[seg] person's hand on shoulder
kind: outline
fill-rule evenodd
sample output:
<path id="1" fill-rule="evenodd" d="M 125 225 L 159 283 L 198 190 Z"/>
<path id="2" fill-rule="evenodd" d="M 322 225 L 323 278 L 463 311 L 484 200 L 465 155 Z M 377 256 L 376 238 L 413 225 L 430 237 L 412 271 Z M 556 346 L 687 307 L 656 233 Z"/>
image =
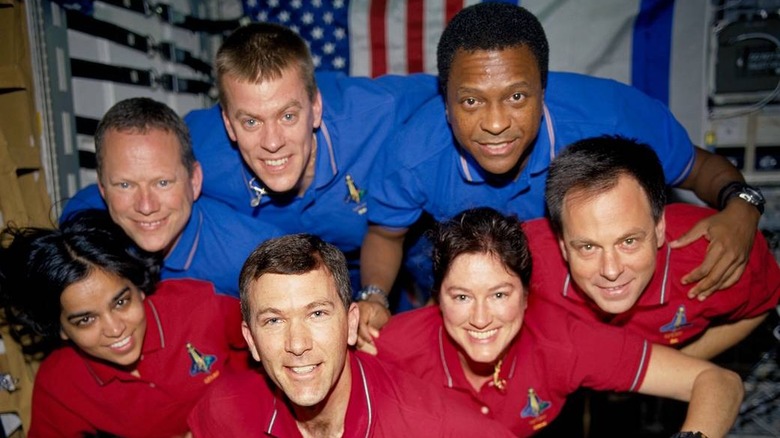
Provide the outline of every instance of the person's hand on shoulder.
<path id="1" fill-rule="evenodd" d="M 716 291 L 730 287 L 738 281 L 745 269 L 754 240 L 760 213 L 753 205 L 734 199 L 721 211 L 700 221 L 690 230 L 670 244 L 672 248 L 684 247 L 703 237 L 709 242 L 704 261 L 681 279 L 683 284 L 695 284 L 688 292 L 689 297 L 704 300 Z"/>

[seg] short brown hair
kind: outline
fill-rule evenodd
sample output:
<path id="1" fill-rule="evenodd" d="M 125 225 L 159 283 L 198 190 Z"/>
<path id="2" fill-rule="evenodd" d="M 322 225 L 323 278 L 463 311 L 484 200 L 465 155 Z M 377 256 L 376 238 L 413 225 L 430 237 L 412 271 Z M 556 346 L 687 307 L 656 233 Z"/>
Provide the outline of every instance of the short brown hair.
<path id="1" fill-rule="evenodd" d="M 256 248 L 245 262 L 240 273 L 239 286 L 242 313 L 245 321 L 250 321 L 249 294 L 251 284 L 265 274 L 300 275 L 324 268 L 332 276 L 340 298 L 345 309 L 349 309 L 351 302 L 351 284 L 345 256 L 337 247 L 324 241 L 320 237 L 309 234 L 293 234 L 267 240 Z"/>
<path id="2" fill-rule="evenodd" d="M 224 109 L 226 105 L 222 82 L 226 75 L 231 75 L 242 81 L 257 83 L 281 78 L 284 71 L 291 67 L 296 66 L 306 88 L 309 99 L 313 101 L 317 91 L 313 62 L 308 47 L 302 38 L 292 30 L 283 26 L 271 23 L 252 23 L 236 29 L 223 43 L 216 54 L 216 70 L 220 102 Z"/>

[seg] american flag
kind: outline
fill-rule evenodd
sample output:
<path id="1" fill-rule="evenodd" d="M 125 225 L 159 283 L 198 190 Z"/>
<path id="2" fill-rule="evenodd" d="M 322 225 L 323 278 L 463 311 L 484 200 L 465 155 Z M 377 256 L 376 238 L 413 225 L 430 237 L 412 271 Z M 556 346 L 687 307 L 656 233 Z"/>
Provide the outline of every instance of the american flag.
<path id="1" fill-rule="evenodd" d="M 388 73 L 401 74 L 419 72 L 436 73 L 436 48 L 440 35 L 448 21 L 461 9 L 480 0 L 243 0 L 244 14 L 256 20 L 282 24 L 298 32 L 308 43 L 317 69 L 342 71 L 353 76 L 377 76 Z"/>

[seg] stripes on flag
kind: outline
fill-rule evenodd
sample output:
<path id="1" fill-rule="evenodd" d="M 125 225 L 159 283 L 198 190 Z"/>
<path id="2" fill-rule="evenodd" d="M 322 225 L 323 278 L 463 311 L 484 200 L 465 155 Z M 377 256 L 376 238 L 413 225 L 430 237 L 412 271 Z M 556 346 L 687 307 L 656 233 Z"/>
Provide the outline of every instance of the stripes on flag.
<path id="1" fill-rule="evenodd" d="M 481 1 L 475 0 L 242 0 L 245 15 L 259 21 L 275 22 L 292 28 L 308 42 L 317 69 L 342 71 L 353 76 L 367 76 L 374 77 L 389 73 L 402 74 L 418 72 L 436 73 L 436 50 L 439 38 L 446 24 L 462 8 Z M 509 3 L 518 3 L 541 15 L 540 18 L 548 33 L 555 32 L 555 26 L 577 26 L 583 28 L 582 38 L 572 40 L 569 44 L 595 44 L 605 48 L 615 44 L 618 38 L 631 38 L 631 52 L 624 61 L 630 77 L 615 78 L 629 83 L 663 102 L 668 103 L 672 25 L 675 0 L 634 0 L 618 4 L 634 10 L 633 31 L 622 35 L 610 35 L 594 36 L 587 23 L 556 22 L 555 10 L 566 4 L 535 1 L 502 0 Z M 579 66 L 565 65 L 563 70 L 585 72 L 598 59 L 587 59 L 588 65 Z M 615 17 L 632 13 L 622 8 L 623 12 Z M 554 70 L 561 66 L 551 65 Z M 581 16 L 573 19 L 588 19 Z"/>

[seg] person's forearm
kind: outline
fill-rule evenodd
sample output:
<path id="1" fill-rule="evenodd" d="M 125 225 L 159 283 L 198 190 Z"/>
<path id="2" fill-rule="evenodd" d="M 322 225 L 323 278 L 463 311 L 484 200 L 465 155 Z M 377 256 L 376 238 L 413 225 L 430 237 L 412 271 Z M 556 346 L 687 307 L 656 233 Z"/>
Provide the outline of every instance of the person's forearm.
<path id="1" fill-rule="evenodd" d="M 719 208 L 718 201 L 718 195 L 721 189 L 729 183 L 736 181 L 744 182 L 744 178 L 740 171 L 736 168 L 725 158 L 719 155 L 714 154 L 695 146 L 696 156 L 692 170 L 686 179 L 680 184 L 680 188 L 692 190 L 698 198 L 715 208 Z"/>
<path id="2" fill-rule="evenodd" d="M 374 285 L 389 293 L 399 272 L 403 255 L 403 243 L 406 230 L 391 230 L 378 226 L 370 226 L 362 244 L 360 262 L 361 282 L 363 286 Z"/>
<path id="3" fill-rule="evenodd" d="M 709 328 L 701 337 L 694 342 L 684 347 L 679 351 L 692 356 L 704 359 L 711 359 L 724 351 L 740 342 L 758 326 L 767 317 L 766 313 L 756 317 L 742 320 Z"/>
<path id="4" fill-rule="evenodd" d="M 699 431 L 711 438 L 724 437 L 732 426 L 736 418 L 744 393 L 742 381 L 736 373 L 720 368 L 713 368 L 701 372 L 697 377 L 692 391 L 687 415 L 681 430 L 686 431 Z"/>

